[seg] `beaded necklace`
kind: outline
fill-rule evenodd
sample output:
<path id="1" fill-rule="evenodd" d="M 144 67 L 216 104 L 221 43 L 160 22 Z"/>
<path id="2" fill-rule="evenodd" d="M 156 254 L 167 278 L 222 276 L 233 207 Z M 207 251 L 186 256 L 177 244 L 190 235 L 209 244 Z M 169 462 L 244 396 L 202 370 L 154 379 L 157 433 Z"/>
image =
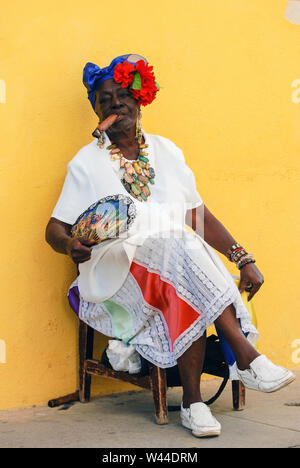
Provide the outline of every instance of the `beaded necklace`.
<path id="1" fill-rule="evenodd" d="M 154 184 L 155 172 L 153 168 L 150 166 L 147 150 L 148 145 L 139 141 L 139 155 L 137 160 L 131 161 L 127 160 L 123 155 L 120 149 L 114 144 L 109 145 L 106 149 L 110 151 L 111 161 L 120 160 L 120 167 L 123 171 L 121 182 L 127 191 L 135 198 L 140 201 L 146 201 L 151 194 L 149 184 Z"/>
<path id="2" fill-rule="evenodd" d="M 151 194 L 148 183 L 154 185 L 155 171 L 150 165 L 147 152 L 148 144 L 143 143 L 143 138 L 141 122 L 141 112 L 139 107 L 138 111 L 136 129 L 136 138 L 139 149 L 138 159 L 131 161 L 126 159 L 116 144 L 112 143 L 105 148 L 110 151 L 111 161 L 120 160 L 120 167 L 123 171 L 121 182 L 128 193 L 140 201 L 146 201 Z M 92 135 L 98 139 L 97 146 L 104 149 L 105 138 L 104 133 L 117 119 L 117 114 L 112 114 L 99 124 Z"/>

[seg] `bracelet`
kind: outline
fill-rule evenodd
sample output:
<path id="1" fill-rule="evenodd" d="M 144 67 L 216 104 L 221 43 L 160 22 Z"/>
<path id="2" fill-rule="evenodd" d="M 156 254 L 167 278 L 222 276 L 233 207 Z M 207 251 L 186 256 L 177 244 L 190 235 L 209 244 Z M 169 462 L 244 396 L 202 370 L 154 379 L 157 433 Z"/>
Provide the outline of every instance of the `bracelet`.
<path id="1" fill-rule="evenodd" d="M 233 244 L 231 248 L 227 250 L 226 254 L 225 254 L 230 261 L 232 261 L 232 257 L 231 259 L 233 253 L 238 249 L 242 249 L 242 246 L 239 244 Z"/>
<path id="2" fill-rule="evenodd" d="M 246 250 L 239 244 L 237 243 L 238 244 L 234 244 L 231 248 L 227 250 L 226 254 L 225 254 L 230 261 L 232 262 L 236 262 L 243 256 L 247 254 Z"/>
<path id="3" fill-rule="evenodd" d="M 240 244 L 236 243 L 231 248 L 227 250 L 226 255 L 228 259 L 232 262 L 234 262 L 239 270 L 245 265 L 249 263 L 255 263 L 255 259 L 254 259 L 252 254 L 247 253 L 246 251 Z"/>
<path id="4" fill-rule="evenodd" d="M 253 259 L 253 255 L 251 254 L 248 254 L 244 255 L 237 263 L 236 261 L 237 265 L 238 266 L 243 263 L 249 259 Z"/>
<path id="5" fill-rule="evenodd" d="M 236 262 L 242 257 L 247 254 L 246 250 L 243 248 L 241 249 L 239 249 L 234 252 L 231 257 L 231 261 Z"/>
<path id="6" fill-rule="evenodd" d="M 257 261 L 253 259 L 254 260 L 250 260 L 241 265 L 238 269 L 240 270 L 247 264 L 251 263 L 255 263 Z"/>
<path id="7" fill-rule="evenodd" d="M 255 259 L 254 259 L 252 254 L 247 254 L 238 261 L 237 264 L 238 269 L 240 269 L 245 265 L 248 263 L 255 263 Z"/>
<path id="8" fill-rule="evenodd" d="M 245 265 L 249 263 L 255 263 L 255 259 L 254 259 L 252 254 L 247 253 L 246 251 L 240 244 L 236 243 L 231 248 L 227 250 L 226 255 L 228 259 L 232 262 L 234 262 L 239 270 Z"/>

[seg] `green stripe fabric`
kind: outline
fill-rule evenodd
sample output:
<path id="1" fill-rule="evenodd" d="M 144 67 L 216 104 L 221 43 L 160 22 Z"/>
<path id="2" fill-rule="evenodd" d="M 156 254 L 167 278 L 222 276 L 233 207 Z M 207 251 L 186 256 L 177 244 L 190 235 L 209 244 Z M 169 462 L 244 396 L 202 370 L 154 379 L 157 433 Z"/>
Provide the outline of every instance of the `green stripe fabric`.
<path id="1" fill-rule="evenodd" d="M 133 323 L 132 318 L 128 311 L 122 306 L 118 304 L 111 299 L 106 300 L 102 303 L 110 315 L 112 323 L 113 335 L 114 337 L 122 340 L 123 342 L 128 343 L 130 339 L 131 333 L 133 327 Z"/>

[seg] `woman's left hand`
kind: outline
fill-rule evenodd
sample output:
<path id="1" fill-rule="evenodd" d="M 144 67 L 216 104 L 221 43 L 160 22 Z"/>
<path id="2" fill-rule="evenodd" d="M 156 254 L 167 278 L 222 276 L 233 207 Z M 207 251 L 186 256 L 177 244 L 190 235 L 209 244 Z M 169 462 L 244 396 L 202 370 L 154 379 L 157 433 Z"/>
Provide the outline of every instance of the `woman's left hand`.
<path id="1" fill-rule="evenodd" d="M 240 282 L 238 288 L 241 294 L 244 290 L 251 292 L 248 297 L 248 301 L 250 301 L 260 288 L 264 282 L 263 276 L 255 265 L 254 263 L 248 263 L 241 268 L 240 273 Z M 248 283 L 253 283 L 251 288 L 248 287 Z"/>

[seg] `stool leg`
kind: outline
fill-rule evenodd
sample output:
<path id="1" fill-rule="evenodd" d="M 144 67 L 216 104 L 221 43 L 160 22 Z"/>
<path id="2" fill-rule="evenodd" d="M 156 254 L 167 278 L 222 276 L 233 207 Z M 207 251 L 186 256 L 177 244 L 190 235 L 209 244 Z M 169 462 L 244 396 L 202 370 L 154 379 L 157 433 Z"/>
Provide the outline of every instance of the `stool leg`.
<path id="1" fill-rule="evenodd" d="M 83 321 L 79 320 L 79 398 L 81 402 L 88 402 L 90 399 L 91 379 L 91 375 L 86 373 L 85 367 L 85 363 L 86 359 L 92 359 L 93 355 L 93 350 L 94 330 L 86 324 Z"/>
<path id="2" fill-rule="evenodd" d="M 241 381 L 239 380 L 233 380 L 232 383 L 233 406 L 234 410 L 240 411 L 244 410 L 245 406 L 245 388 Z"/>
<path id="3" fill-rule="evenodd" d="M 156 366 L 150 366 L 150 379 L 153 396 L 154 403 L 155 417 L 157 424 L 168 424 L 168 419 L 167 396 L 167 388 L 166 371 Z"/>

